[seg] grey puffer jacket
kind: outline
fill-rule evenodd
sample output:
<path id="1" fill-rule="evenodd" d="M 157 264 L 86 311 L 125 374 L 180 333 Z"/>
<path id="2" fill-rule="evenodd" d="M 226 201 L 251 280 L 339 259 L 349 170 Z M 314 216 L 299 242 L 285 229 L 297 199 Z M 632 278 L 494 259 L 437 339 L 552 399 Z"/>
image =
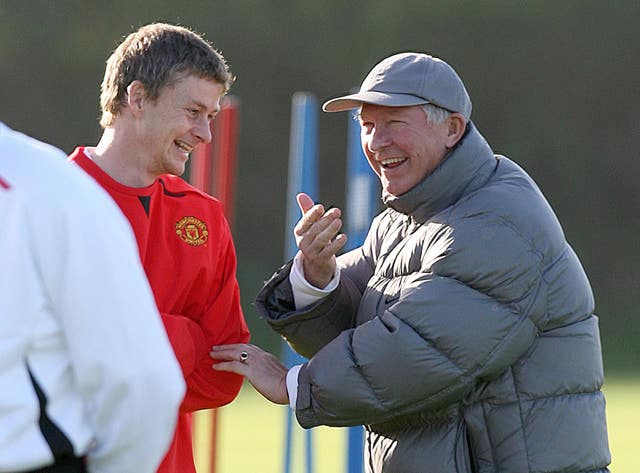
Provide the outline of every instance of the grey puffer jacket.
<path id="1" fill-rule="evenodd" d="M 566 240 L 554 213 L 531 178 L 508 158 L 496 156 L 472 124 L 460 144 L 429 177 L 401 197 L 385 196 L 386 210 L 374 220 L 364 246 L 338 257 L 341 276 L 339 287 L 329 296 L 303 310 L 295 311 L 288 277 L 290 262 L 274 275 L 257 296 L 256 305 L 261 316 L 309 360 L 300 371 L 296 415 L 302 427 L 366 425 L 366 471 L 378 473 L 508 472 L 606 472 L 610 459 L 606 429 L 601 348 L 592 292 L 581 264 Z"/>

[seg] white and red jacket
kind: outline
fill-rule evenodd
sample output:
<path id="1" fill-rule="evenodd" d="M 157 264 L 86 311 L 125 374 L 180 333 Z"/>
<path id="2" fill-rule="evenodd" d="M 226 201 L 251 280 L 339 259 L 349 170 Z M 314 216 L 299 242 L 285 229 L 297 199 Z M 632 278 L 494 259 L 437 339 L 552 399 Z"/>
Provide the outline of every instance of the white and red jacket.
<path id="1" fill-rule="evenodd" d="M 11 130 L 0 122 L 0 316 L 0 472 L 17 472 L 48 466 L 64 455 L 85 456 L 90 473 L 150 473 L 157 468 L 172 437 L 177 411 L 185 391 L 179 366 L 172 352 L 141 265 L 130 226 L 109 196 L 76 166 L 66 163 L 62 152 Z"/>

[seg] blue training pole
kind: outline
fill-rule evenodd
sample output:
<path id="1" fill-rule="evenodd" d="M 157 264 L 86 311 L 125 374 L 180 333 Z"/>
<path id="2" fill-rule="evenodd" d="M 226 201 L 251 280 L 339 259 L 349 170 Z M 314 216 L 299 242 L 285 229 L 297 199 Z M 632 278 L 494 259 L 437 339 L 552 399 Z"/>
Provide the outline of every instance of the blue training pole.
<path id="1" fill-rule="evenodd" d="M 287 199 L 287 216 L 285 234 L 285 251 L 286 259 L 291 259 L 295 256 L 297 249 L 293 229 L 301 215 L 296 200 L 296 193 L 305 192 L 313 199 L 317 199 L 318 189 L 318 178 L 317 149 L 318 145 L 317 132 L 318 127 L 317 120 L 318 106 L 316 98 L 310 93 L 298 92 L 293 95 L 292 106 Z M 291 466 L 294 417 L 292 410 L 287 408 L 284 468 L 285 473 L 291 473 Z M 287 343 L 283 341 L 283 362 L 288 367 L 303 363 L 307 360 L 293 351 Z M 310 428 L 306 433 L 305 464 L 307 473 L 312 473 L 312 432 Z"/>
<path id="2" fill-rule="evenodd" d="M 377 214 L 380 193 L 379 180 L 369 165 L 361 147 L 360 136 L 360 125 L 356 119 L 357 111 L 349 113 L 347 160 L 345 230 L 348 237 L 347 249 L 352 249 L 361 245 L 365 239 L 372 219 Z M 347 463 L 346 468 L 348 473 L 363 473 L 364 469 L 364 430 L 362 426 L 347 428 L 347 435 L 348 442 L 347 451 Z"/>

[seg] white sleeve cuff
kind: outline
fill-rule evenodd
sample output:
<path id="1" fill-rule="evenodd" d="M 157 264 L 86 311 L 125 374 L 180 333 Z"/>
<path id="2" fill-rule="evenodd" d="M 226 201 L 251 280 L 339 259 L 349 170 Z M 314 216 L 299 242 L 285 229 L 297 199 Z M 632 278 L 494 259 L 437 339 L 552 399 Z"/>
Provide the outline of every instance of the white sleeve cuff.
<path id="1" fill-rule="evenodd" d="M 289 277 L 290 282 L 292 289 L 296 311 L 302 309 L 325 297 L 337 288 L 340 278 L 340 270 L 337 266 L 334 275 L 332 279 L 327 286 L 323 290 L 312 285 L 305 279 L 302 264 L 302 254 L 299 250 L 294 258 Z"/>
<path id="2" fill-rule="evenodd" d="M 298 376 L 300 370 L 303 365 L 301 363 L 300 365 L 296 365 L 289 369 L 286 376 L 286 386 L 288 394 L 290 408 L 295 411 L 296 404 L 297 398 Z"/>

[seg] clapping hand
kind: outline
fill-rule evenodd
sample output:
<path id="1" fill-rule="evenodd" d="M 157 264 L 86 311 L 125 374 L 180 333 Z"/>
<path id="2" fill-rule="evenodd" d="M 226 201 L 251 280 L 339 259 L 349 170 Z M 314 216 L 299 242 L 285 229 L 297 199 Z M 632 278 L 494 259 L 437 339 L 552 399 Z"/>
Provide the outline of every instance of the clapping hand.
<path id="1" fill-rule="evenodd" d="M 345 244 L 347 240 L 346 235 L 339 233 L 342 226 L 340 209 L 336 208 L 325 209 L 322 204 L 315 204 L 307 194 L 301 193 L 296 196 L 298 204 L 303 214 L 294 229 L 294 233 L 297 245 L 303 255 L 303 267 L 305 279 L 314 286 L 323 289 L 332 280 L 336 267 L 336 254 Z"/>

